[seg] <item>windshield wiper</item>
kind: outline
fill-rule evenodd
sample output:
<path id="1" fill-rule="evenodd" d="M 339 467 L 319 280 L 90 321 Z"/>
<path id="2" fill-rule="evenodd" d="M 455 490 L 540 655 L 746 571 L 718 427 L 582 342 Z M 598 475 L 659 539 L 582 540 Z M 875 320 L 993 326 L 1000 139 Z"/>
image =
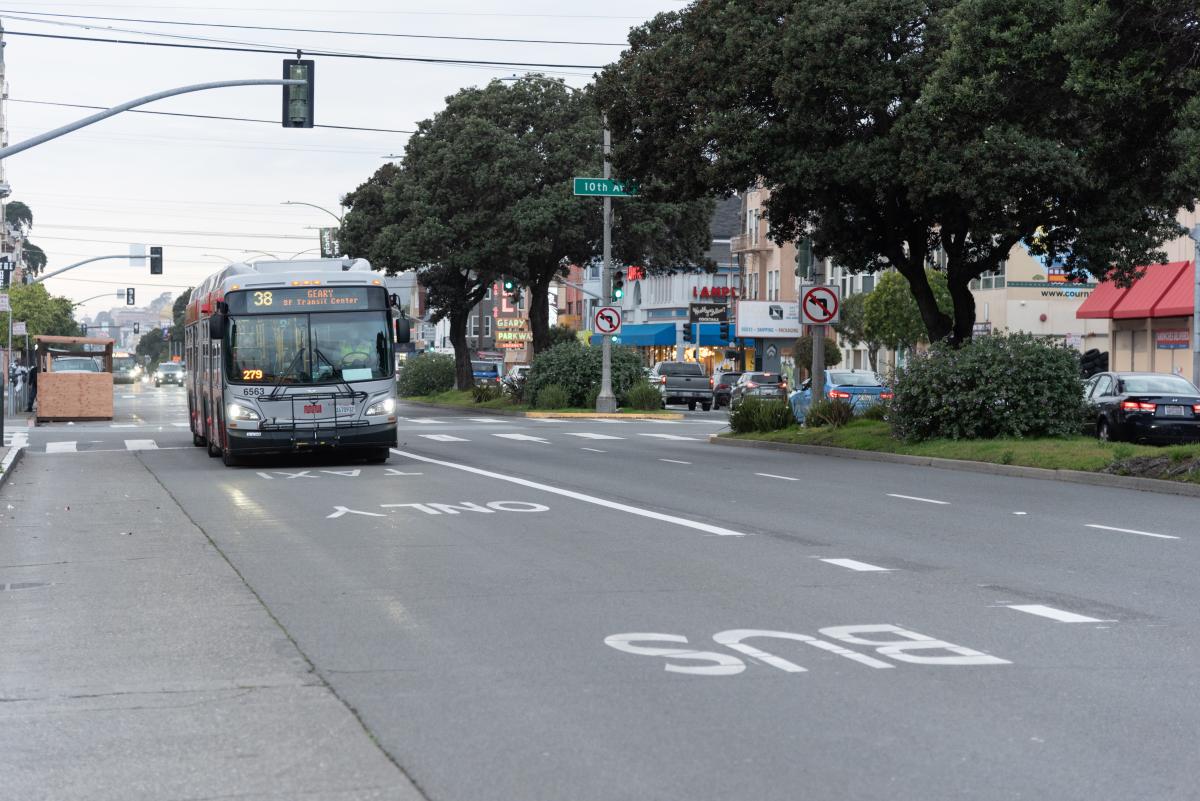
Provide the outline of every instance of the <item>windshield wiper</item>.
<path id="1" fill-rule="evenodd" d="M 274 398 L 278 396 L 278 391 L 282 386 L 284 379 L 291 375 L 296 366 L 298 360 L 304 355 L 305 348 L 300 346 L 295 356 L 289 364 L 285 371 L 279 375 L 274 384 L 269 397 Z"/>

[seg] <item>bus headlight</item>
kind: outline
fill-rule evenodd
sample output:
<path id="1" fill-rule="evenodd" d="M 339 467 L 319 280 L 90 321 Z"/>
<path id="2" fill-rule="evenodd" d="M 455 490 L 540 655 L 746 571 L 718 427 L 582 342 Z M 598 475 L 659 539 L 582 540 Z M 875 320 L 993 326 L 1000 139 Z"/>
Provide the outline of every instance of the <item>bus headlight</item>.
<path id="1" fill-rule="evenodd" d="M 365 412 L 367 416 L 390 415 L 395 411 L 395 400 L 392 398 L 387 398 L 371 405 Z"/>
<path id="2" fill-rule="evenodd" d="M 259 414 L 254 410 L 240 404 L 230 403 L 227 409 L 227 419 L 233 421 L 257 421 L 261 419 Z"/>

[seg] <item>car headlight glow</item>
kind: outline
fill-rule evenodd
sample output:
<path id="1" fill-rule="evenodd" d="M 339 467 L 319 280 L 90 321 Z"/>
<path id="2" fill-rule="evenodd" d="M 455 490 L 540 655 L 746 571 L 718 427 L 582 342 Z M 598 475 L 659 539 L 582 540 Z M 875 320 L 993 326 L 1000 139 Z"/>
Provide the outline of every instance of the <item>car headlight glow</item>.
<path id="1" fill-rule="evenodd" d="M 385 415 L 391 415 L 395 410 L 395 400 L 392 398 L 386 398 L 371 405 L 366 412 L 366 416 Z"/>
<path id="2" fill-rule="evenodd" d="M 252 409 L 241 404 L 231 403 L 227 409 L 227 419 L 237 421 L 257 421 L 261 419 L 259 413 Z"/>

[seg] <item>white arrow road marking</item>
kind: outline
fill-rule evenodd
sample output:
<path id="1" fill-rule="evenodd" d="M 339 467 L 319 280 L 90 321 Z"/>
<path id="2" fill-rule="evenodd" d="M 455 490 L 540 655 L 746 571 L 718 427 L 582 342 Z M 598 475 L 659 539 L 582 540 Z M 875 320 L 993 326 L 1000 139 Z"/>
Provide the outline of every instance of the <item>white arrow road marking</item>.
<path id="1" fill-rule="evenodd" d="M 684 441 L 696 441 L 697 438 L 671 434 L 655 433 L 638 433 L 639 436 L 669 440 Z"/>
<path id="2" fill-rule="evenodd" d="M 466 442 L 470 440 L 446 434 L 434 434 L 432 435 L 418 435 L 424 438 L 442 442 Z"/>
<path id="3" fill-rule="evenodd" d="M 1116 622 L 1111 620 L 1102 620 L 1043 605 L 1034 604 L 1032 605 L 1008 605 L 1008 608 L 1027 613 L 1052 619 L 1060 622 L 1073 623 Z"/>
<path id="4" fill-rule="evenodd" d="M 543 444 L 549 444 L 549 441 L 543 438 L 519 433 L 510 433 L 508 434 L 492 434 L 496 437 L 519 441 L 528 441 L 537 442 Z"/>
<path id="5" fill-rule="evenodd" d="M 335 511 L 331 514 L 327 515 L 327 519 L 339 518 L 347 514 L 353 514 L 365 516 L 381 517 L 385 517 L 386 515 L 380 513 L 376 513 L 353 510 L 343 506 L 334 506 Z"/>
<path id="6" fill-rule="evenodd" d="M 887 493 L 888 497 L 910 500 L 939 505 L 949 505 L 949 502 L 921 497 L 904 495 L 899 494 Z"/>
<path id="7" fill-rule="evenodd" d="M 127 450 L 147 450 L 158 449 L 157 443 L 153 440 L 147 439 L 135 439 L 133 440 L 125 440 L 124 442 Z"/>
<path id="8" fill-rule="evenodd" d="M 625 438 L 620 437 L 594 433 L 574 432 L 564 432 L 566 435 L 593 440 L 620 440 Z"/>
<path id="9" fill-rule="evenodd" d="M 847 558 L 822 558 L 820 561 L 830 564 L 847 568 L 855 571 L 864 572 L 890 572 L 890 569 Z"/>
<path id="10" fill-rule="evenodd" d="M 58 442 L 49 442 L 46 446 L 46 453 L 56 453 L 77 452 L 76 441 L 60 441 Z"/>
<path id="11" fill-rule="evenodd" d="M 1123 528 L 1119 528 L 1096 524 L 1084 524 L 1090 528 L 1123 533 L 1127 533 L 1155 538 L 1168 539 L 1180 539 L 1179 537 Z"/>
<path id="12" fill-rule="evenodd" d="M 418 461 L 437 465 L 520 485 L 603 507 L 608 508 L 721 536 L 746 536 L 743 532 L 736 531 L 621 503 L 545 484 L 469 466 L 426 457 L 393 448 L 392 453 Z"/>

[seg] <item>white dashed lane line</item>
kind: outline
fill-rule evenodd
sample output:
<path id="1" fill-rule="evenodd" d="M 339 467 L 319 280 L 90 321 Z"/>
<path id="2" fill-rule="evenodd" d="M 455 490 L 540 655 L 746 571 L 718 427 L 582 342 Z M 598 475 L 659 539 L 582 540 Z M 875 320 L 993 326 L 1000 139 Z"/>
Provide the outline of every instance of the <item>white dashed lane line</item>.
<path id="1" fill-rule="evenodd" d="M 797 478 L 765 473 L 755 473 L 757 476 L 781 480 L 790 481 L 797 481 L 800 479 Z"/>
<path id="2" fill-rule="evenodd" d="M 1039 604 L 1029 605 L 1007 605 L 1007 608 L 1022 612 L 1047 618 L 1065 623 L 1086 623 L 1115 622 L 1111 620 L 1103 620 Z"/>
<path id="3" fill-rule="evenodd" d="M 618 440 L 625 439 L 622 437 L 595 433 L 577 432 L 564 432 L 567 436 L 571 436 L 581 438 L 593 440 Z"/>
<path id="4" fill-rule="evenodd" d="M 1167 535 L 1130 529 L 1120 528 L 1097 524 L 1084 524 L 1089 528 L 1108 531 L 1131 534 L 1155 538 L 1176 540 L 1181 538 L 1177 536 Z"/>
<path id="5" fill-rule="evenodd" d="M 939 505 L 949 505 L 949 502 L 933 499 L 899 494 L 887 493 L 887 496 L 895 498 L 915 501 Z"/>
<path id="6" fill-rule="evenodd" d="M 686 465 L 690 465 L 693 463 L 686 461 L 660 458 L 659 461 L 664 462 L 676 464 Z"/>
<path id="7" fill-rule="evenodd" d="M 823 558 L 819 561 L 860 572 L 890 572 L 889 568 L 882 567 L 847 558 Z"/>
<path id="8" fill-rule="evenodd" d="M 426 435 L 418 435 L 424 438 L 441 442 L 468 442 L 469 440 L 451 435 L 445 434 L 430 434 Z"/>

